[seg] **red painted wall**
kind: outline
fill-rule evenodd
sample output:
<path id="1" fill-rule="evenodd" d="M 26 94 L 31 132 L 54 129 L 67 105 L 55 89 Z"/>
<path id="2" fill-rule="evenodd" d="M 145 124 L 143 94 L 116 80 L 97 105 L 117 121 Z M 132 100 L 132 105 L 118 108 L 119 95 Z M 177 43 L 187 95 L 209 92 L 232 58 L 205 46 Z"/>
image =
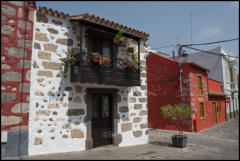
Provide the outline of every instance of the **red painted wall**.
<path id="1" fill-rule="evenodd" d="M 208 93 L 207 75 L 206 72 L 200 70 L 195 68 L 190 68 L 190 72 L 192 75 L 191 82 L 192 86 L 191 87 L 191 92 L 195 94 L 191 96 L 192 107 L 196 110 L 195 114 L 195 118 L 193 118 L 194 126 L 195 124 L 194 130 L 195 132 L 199 132 L 199 131 L 210 127 L 213 126 L 212 113 L 212 108 L 209 106 Z M 198 87 L 197 76 L 200 75 L 201 75 L 203 80 L 202 84 L 203 86 L 203 94 L 201 97 L 198 93 Z M 200 102 L 203 102 L 204 104 L 204 109 L 205 115 L 204 119 L 200 119 Z"/>
<path id="2" fill-rule="evenodd" d="M 148 92 L 148 110 L 149 110 L 148 114 L 149 128 L 164 129 L 173 130 L 177 130 L 176 126 L 172 122 L 168 120 L 163 119 L 160 108 L 163 106 L 170 104 L 170 105 L 181 104 L 185 104 L 190 106 L 190 102 L 189 97 L 190 95 L 189 86 L 187 66 L 183 67 L 182 79 L 183 85 L 183 92 L 180 96 L 180 91 L 178 71 L 178 62 L 169 59 L 158 55 L 154 53 L 150 53 L 147 59 L 147 64 L 148 70 L 147 74 Z M 182 128 L 186 131 L 192 131 L 192 119 L 188 120 L 185 120 Z"/>
<path id="3" fill-rule="evenodd" d="M 212 106 L 212 102 L 216 102 L 217 107 L 218 106 L 218 102 L 221 102 L 221 112 L 219 111 L 217 111 L 217 124 L 220 124 L 225 122 L 226 120 L 226 108 L 225 97 L 223 96 L 213 96 L 209 97 L 209 99 L 211 108 Z M 211 79 L 208 79 L 209 88 L 209 92 L 222 93 L 223 93 L 222 88 L 221 82 L 216 81 Z"/>
<path id="4" fill-rule="evenodd" d="M 182 63 L 182 87 L 183 91 L 180 93 L 179 77 L 178 70 L 178 62 L 155 53 L 150 52 L 149 56 L 147 58 L 147 64 L 148 70 L 147 74 L 148 92 L 148 108 L 149 114 L 148 118 L 149 124 L 149 128 L 160 129 L 173 130 L 177 130 L 176 126 L 172 124 L 169 120 L 167 120 L 162 117 L 160 108 L 168 104 L 173 105 L 177 104 L 181 105 L 185 104 L 191 107 L 196 111 L 193 116 L 189 119 L 184 121 L 182 128 L 186 131 L 191 131 L 198 132 L 202 130 L 213 126 L 212 106 L 208 96 L 208 84 L 207 71 L 198 66 L 197 66 L 192 63 Z M 204 94 L 199 97 L 198 90 L 197 76 L 201 75 L 203 80 L 203 88 Z M 205 115 L 204 119 L 200 119 L 200 102 L 204 102 L 204 107 Z M 224 113 L 220 116 L 223 117 Z M 210 87 L 214 89 L 216 87 Z M 219 85 L 216 86 L 219 87 Z M 221 119 L 218 120 L 221 121 Z"/>
<path id="5" fill-rule="evenodd" d="M 33 1 L 21 1 L 15 2 L 5 1 L 1 1 L 1 8 L 2 6 L 1 14 L 2 18 L 1 23 L 2 28 L 1 37 L 1 76 L 1 108 L 1 130 L 16 130 L 20 125 L 20 123 L 15 123 L 22 118 L 21 125 L 25 128 L 27 128 L 28 124 L 29 113 L 27 112 L 21 114 L 18 112 L 11 111 L 13 106 L 21 102 L 25 103 L 29 103 L 29 90 L 27 86 L 30 85 L 30 65 L 26 65 L 30 62 L 31 63 L 32 46 L 33 32 L 33 15 L 34 11 L 33 7 Z M 26 82 L 26 86 L 23 92 L 21 92 L 20 85 Z M 26 54 L 24 58 L 19 54 L 21 50 L 25 50 Z M 24 59 L 25 63 L 24 71 L 19 63 Z M 26 41 L 26 48 L 24 48 L 23 43 L 25 39 Z M 25 32 L 25 25 L 24 21 L 28 22 L 27 23 L 27 27 Z M 13 50 L 16 50 L 15 55 Z M 18 76 L 20 73 L 21 77 Z M 17 109 L 20 111 L 20 108 Z"/>
<path id="6" fill-rule="evenodd" d="M 222 91 L 222 87 L 221 82 L 216 81 L 208 78 L 209 92 L 217 92 L 221 93 Z"/>

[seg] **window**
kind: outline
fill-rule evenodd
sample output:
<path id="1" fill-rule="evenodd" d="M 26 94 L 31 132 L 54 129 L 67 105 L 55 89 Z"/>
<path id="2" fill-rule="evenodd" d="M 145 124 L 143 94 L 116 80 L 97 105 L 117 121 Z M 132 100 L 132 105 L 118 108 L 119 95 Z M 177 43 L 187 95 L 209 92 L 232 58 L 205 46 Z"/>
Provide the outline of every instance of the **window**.
<path id="1" fill-rule="evenodd" d="M 228 67 L 225 67 L 225 74 L 226 82 L 229 82 L 229 71 Z"/>
<path id="2" fill-rule="evenodd" d="M 230 70 L 230 81 L 233 82 L 233 69 L 232 68 L 228 69 Z"/>
<path id="3" fill-rule="evenodd" d="M 95 30 L 89 29 L 88 28 L 87 34 L 88 36 L 87 41 L 87 45 L 88 51 L 89 53 L 98 52 L 99 56 L 107 56 L 111 59 L 112 55 L 111 57 L 112 54 L 111 54 L 113 50 L 112 47 L 113 46 L 112 42 L 112 38 L 108 35 L 106 33 L 102 33 Z"/>
<path id="4" fill-rule="evenodd" d="M 202 76 L 200 75 L 197 76 L 198 84 L 198 91 L 199 95 L 203 95 L 203 89 L 202 80 Z"/>
<path id="5" fill-rule="evenodd" d="M 202 102 L 201 101 L 199 105 L 200 111 L 200 119 L 204 119 L 205 118 L 204 107 L 204 103 Z"/>

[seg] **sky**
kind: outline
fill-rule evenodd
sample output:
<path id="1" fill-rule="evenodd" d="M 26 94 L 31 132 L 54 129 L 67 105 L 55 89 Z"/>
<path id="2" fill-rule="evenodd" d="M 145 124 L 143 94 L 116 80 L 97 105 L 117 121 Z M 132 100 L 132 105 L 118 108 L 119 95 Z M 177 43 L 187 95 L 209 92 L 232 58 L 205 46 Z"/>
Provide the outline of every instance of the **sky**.
<path id="1" fill-rule="evenodd" d="M 235 38 L 239 38 L 239 1 L 37 1 L 37 6 L 43 6 L 57 10 L 66 14 L 74 15 L 88 12 L 88 13 L 137 29 L 149 33 L 149 40 L 145 43 L 151 46 L 151 48 L 171 55 L 174 49 L 176 54 L 176 44 L 204 43 L 208 42 L 226 40 Z M 223 47 L 224 51 L 233 55 L 239 57 L 239 42 L 238 40 L 224 43 L 202 46 L 194 46 L 195 48 L 203 50 L 209 50 L 219 46 Z M 184 49 L 189 53 L 198 52 L 188 49 Z M 192 42 L 191 39 L 191 23 L 192 25 Z M 238 59 L 238 67 L 239 65 L 239 58 Z M 191 17 L 189 14 L 193 13 Z M 157 48 L 159 47 L 165 47 L 163 48 Z"/>

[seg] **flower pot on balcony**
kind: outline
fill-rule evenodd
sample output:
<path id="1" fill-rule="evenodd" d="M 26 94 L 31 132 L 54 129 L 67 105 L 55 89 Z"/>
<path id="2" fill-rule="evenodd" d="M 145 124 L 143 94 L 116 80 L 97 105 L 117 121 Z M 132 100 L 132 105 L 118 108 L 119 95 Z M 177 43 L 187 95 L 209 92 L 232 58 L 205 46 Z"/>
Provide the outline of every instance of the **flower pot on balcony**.
<path id="1" fill-rule="evenodd" d="M 116 44 L 119 44 L 120 40 L 116 38 L 113 38 L 113 42 Z"/>
<path id="2" fill-rule="evenodd" d="M 99 60 L 99 56 L 93 56 L 93 60 L 91 61 L 95 62 L 99 62 L 100 58 Z"/>
<path id="3" fill-rule="evenodd" d="M 109 64 L 110 63 L 110 59 L 107 57 L 103 57 L 103 63 L 105 64 Z"/>
<path id="4" fill-rule="evenodd" d="M 128 62 L 127 61 L 123 62 L 124 66 L 128 68 L 132 67 L 130 66 L 132 65 Z"/>
<path id="5" fill-rule="evenodd" d="M 187 143 L 187 136 L 183 135 L 176 135 L 172 136 L 172 144 L 176 147 L 177 147 L 181 148 L 186 147 Z"/>

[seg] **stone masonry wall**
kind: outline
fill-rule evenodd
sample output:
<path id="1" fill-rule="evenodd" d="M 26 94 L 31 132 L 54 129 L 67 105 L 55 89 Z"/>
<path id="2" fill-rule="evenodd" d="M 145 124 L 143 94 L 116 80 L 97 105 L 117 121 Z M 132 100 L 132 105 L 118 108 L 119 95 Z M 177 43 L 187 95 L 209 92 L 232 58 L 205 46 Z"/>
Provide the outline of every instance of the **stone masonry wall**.
<path id="1" fill-rule="evenodd" d="M 19 128 L 19 124 L 21 123 L 23 129 L 28 129 L 28 117 L 30 85 L 31 62 L 32 44 L 33 22 L 33 14 L 34 10 L 30 6 L 32 2 L 16 1 L 1 1 L 1 42 L 1 108 L 1 130 L 15 130 Z M 22 114 L 20 114 L 21 104 L 22 102 Z M 25 30 L 25 21 L 26 23 L 26 33 Z M 24 49 L 24 42 L 26 43 Z M 23 90 L 21 90 L 23 85 Z"/>
<path id="2" fill-rule="evenodd" d="M 70 70 L 67 74 L 66 79 L 63 75 L 60 59 L 66 57 L 65 52 L 69 49 L 78 48 L 80 39 L 79 34 L 80 28 L 77 23 L 70 23 L 69 20 L 36 12 L 34 15 L 36 19 L 34 29 L 34 35 L 33 52 L 31 70 L 31 86 L 29 126 L 29 155 L 76 151 L 85 150 L 86 132 L 86 128 L 85 119 L 87 114 L 86 93 L 86 88 L 112 88 L 119 89 L 118 96 L 118 112 L 120 116 L 120 120 L 118 124 L 118 133 L 122 135 L 122 141 L 119 146 L 139 144 L 143 144 L 148 142 L 147 127 L 148 129 L 147 108 L 147 95 L 146 72 L 141 74 L 142 87 L 126 87 L 92 84 L 70 83 Z M 147 53 L 142 47 L 141 54 L 142 64 L 145 64 L 145 57 Z M 83 33 L 83 38 L 85 37 Z"/>
<path id="3" fill-rule="evenodd" d="M 21 155 L 27 155 L 28 146 L 28 131 L 29 109 L 29 104 L 31 65 L 32 44 L 33 34 L 34 19 L 33 15 L 34 11 L 33 6 L 34 2 L 30 1 L 1 1 L 1 135 L 1 158 L 10 157 L 15 157 Z M 19 145 L 21 142 L 21 148 L 19 151 Z"/>

